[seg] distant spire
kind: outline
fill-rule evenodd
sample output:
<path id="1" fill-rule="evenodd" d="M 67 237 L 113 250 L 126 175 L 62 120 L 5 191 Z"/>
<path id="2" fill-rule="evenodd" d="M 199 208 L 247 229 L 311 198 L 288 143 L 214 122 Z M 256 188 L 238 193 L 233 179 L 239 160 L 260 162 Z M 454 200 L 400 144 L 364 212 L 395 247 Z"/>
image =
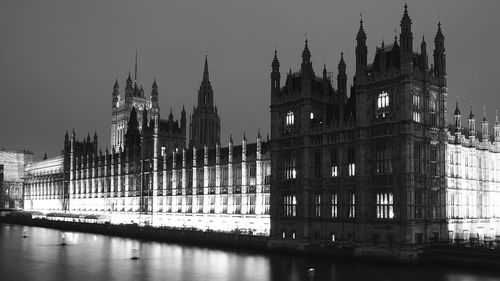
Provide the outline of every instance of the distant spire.
<path id="1" fill-rule="evenodd" d="M 486 114 L 486 108 L 484 104 L 483 106 L 483 122 L 487 121 Z"/>
<path id="2" fill-rule="evenodd" d="M 458 102 L 458 95 L 457 97 L 456 104 L 456 108 L 454 114 L 456 116 L 461 115 L 461 113 L 459 109 Z"/>
<path id="3" fill-rule="evenodd" d="M 474 119 L 475 115 L 474 117 L 472 105 L 472 100 L 470 103 L 470 110 L 469 119 Z"/>
<path id="4" fill-rule="evenodd" d="M 156 81 L 156 77 L 154 77 L 154 81 L 152 87 L 152 88 L 157 89 L 158 87 Z"/>
<path id="5" fill-rule="evenodd" d="M 117 77 L 115 80 L 114 89 L 117 89 L 119 86 L 117 79 Z"/>
<path id="6" fill-rule="evenodd" d="M 246 132 L 244 130 L 243 140 L 246 141 L 247 140 L 246 136 Z"/>
<path id="7" fill-rule="evenodd" d="M 495 124 L 499 124 L 498 117 L 498 109 L 496 109 L 495 112 Z"/>
<path id="8" fill-rule="evenodd" d="M 137 81 L 137 62 L 138 52 L 136 48 L 135 61 L 135 74 L 134 81 Z"/>
<path id="9" fill-rule="evenodd" d="M 257 136 L 259 140 L 261 137 L 260 128 L 258 128 L 258 136 Z"/>
<path id="10" fill-rule="evenodd" d="M 304 61 L 305 61 L 309 62 L 310 60 L 311 54 L 308 47 L 308 42 L 307 35 L 306 33 L 305 45 L 304 49 L 302 53 L 303 62 Z"/>
<path id="11" fill-rule="evenodd" d="M 209 78 L 208 61 L 208 56 L 206 53 L 205 58 L 205 60 L 203 76 L 203 82 L 209 82 Z"/>

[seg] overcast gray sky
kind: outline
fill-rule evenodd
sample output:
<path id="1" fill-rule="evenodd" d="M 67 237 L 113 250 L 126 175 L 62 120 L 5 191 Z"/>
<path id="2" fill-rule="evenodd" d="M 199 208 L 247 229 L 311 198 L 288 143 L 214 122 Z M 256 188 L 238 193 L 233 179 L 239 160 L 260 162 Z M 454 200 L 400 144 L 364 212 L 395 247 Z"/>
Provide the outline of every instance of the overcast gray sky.
<path id="1" fill-rule="evenodd" d="M 321 73 L 323 62 L 335 75 L 340 51 L 344 52 L 351 83 L 353 74 L 355 40 L 361 11 L 368 39 L 369 62 L 373 61 L 374 49 L 381 41 L 392 42 L 395 28 L 398 34 L 404 1 L 330 1 L 283 0 L 279 1 L 54 1 L 15 1 L 5 0 L 0 2 L 0 129 L 0 146 L 17 149 L 30 148 L 38 159 L 45 153 L 55 157 L 62 148 L 65 131 L 74 128 L 79 138 L 97 130 L 101 147 L 110 146 L 111 94 L 116 76 L 123 91 L 128 71 L 133 72 L 135 49 L 139 52 L 138 78 L 148 95 L 155 75 L 158 81 L 162 119 L 167 117 L 171 107 L 177 120 L 183 104 L 190 116 L 202 77 L 204 54 L 208 53 L 210 76 L 222 122 L 222 145 L 227 144 L 230 133 L 238 143 L 245 131 L 249 139 L 255 139 L 259 127 L 264 137 L 269 130 L 270 67 L 276 43 L 282 73 L 299 67 L 306 32 L 316 73 Z M 500 1 L 412 1 L 407 1 L 414 35 L 414 48 L 419 49 L 421 37 L 425 33 L 429 54 L 433 51 L 433 40 L 439 18 L 446 39 L 448 86 L 448 113 L 452 110 L 457 95 L 462 105 L 462 112 L 468 112 L 469 103 L 472 99 L 477 116 L 482 116 L 482 105 L 486 104 L 489 119 L 493 121 L 495 108 L 500 107 L 498 86 L 500 58 L 499 16 Z"/>

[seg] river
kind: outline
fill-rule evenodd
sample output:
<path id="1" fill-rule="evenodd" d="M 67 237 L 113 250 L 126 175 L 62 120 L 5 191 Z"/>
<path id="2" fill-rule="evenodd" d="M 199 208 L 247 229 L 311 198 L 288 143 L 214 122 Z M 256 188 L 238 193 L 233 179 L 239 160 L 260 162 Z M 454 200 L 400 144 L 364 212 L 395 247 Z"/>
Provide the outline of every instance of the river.
<path id="1" fill-rule="evenodd" d="M 143 241 L 132 239 L 74 232 L 64 232 L 67 246 L 61 246 L 63 231 L 44 228 L 16 225 L 0 224 L 0 280 L 4 281 L 17 280 L 55 281 L 104 280 L 173 280 L 213 281 L 222 280 L 263 280 L 308 280 L 307 273 L 308 268 L 315 268 L 315 280 L 355 281 L 368 280 L 372 281 L 411 280 L 489 281 L 500 280 L 500 271 L 468 268 L 460 268 L 431 265 L 408 266 L 341 261 L 327 258 L 317 258 L 269 253 L 242 252 L 166 243 Z M 140 259 L 131 259 L 135 252 Z M 24 232 L 28 237 L 23 238 Z"/>

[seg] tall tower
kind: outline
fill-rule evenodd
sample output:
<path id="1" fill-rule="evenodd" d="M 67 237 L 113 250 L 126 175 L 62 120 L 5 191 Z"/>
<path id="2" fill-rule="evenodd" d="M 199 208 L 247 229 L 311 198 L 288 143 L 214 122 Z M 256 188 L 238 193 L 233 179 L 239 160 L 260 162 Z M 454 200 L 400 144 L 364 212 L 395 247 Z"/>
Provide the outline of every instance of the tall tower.
<path id="1" fill-rule="evenodd" d="M 205 145 L 210 146 L 215 146 L 215 144 L 220 144 L 220 119 L 218 115 L 217 108 L 214 104 L 213 90 L 209 79 L 208 60 L 206 55 L 203 74 L 203 78 L 198 93 L 198 106 L 193 108 L 193 113 L 191 118 L 190 131 L 190 146 L 196 146 L 197 148 L 201 148 Z"/>
<path id="2" fill-rule="evenodd" d="M 355 79 L 358 80 L 363 76 L 366 74 L 367 64 L 367 52 L 366 39 L 367 39 L 365 31 L 364 32 L 363 22 L 364 21 L 360 20 L 360 24 L 358 32 L 356 37 L 356 41 L 357 43 L 355 51 L 356 57 L 356 72 Z"/>
<path id="3" fill-rule="evenodd" d="M 412 70 L 413 66 L 413 37 L 411 29 L 411 25 L 412 23 L 410 18 L 408 14 L 407 5 L 406 2 L 404 8 L 404 13 L 400 24 L 401 28 L 400 39 L 400 47 L 401 57 L 402 71 L 407 72 Z"/>

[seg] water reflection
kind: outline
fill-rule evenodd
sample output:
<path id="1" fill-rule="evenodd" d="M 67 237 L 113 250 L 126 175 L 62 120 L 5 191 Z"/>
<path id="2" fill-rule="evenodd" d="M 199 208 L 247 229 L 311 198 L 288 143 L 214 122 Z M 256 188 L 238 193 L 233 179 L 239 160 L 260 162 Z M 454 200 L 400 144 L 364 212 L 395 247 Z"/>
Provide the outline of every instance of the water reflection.
<path id="1" fill-rule="evenodd" d="M 1 281 L 18 280 L 121 280 L 255 280 L 285 280 L 298 281 L 307 280 L 307 270 L 312 267 L 316 270 L 316 280 L 372 280 L 377 281 L 414 280 L 487 281 L 500 280 L 499 276 L 493 271 L 476 270 L 464 268 L 453 268 L 437 266 L 422 266 L 416 267 L 373 264 L 339 261 L 322 258 L 251 253 L 154 242 L 146 242 L 130 239 L 72 232 L 64 232 L 67 246 L 60 245 L 63 232 L 57 230 L 0 224 L 0 277 Z M 138 250 L 139 260 L 131 260 L 133 248 Z M 25 229 L 28 237 L 21 238 Z"/>

